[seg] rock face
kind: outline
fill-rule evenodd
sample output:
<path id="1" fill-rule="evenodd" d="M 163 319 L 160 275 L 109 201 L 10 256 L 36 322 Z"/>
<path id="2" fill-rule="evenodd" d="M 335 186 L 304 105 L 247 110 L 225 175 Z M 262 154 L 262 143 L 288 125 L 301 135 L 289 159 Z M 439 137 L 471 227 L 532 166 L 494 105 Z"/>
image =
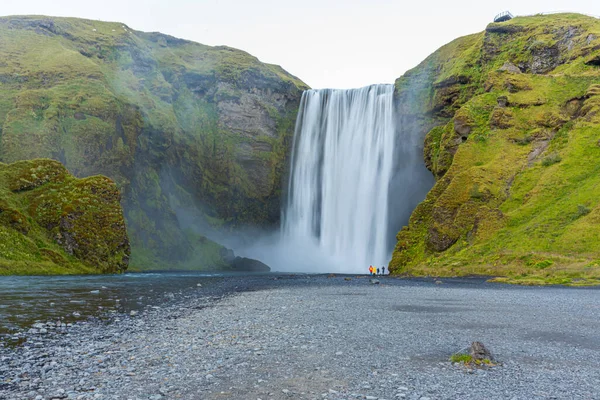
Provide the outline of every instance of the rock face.
<path id="1" fill-rule="evenodd" d="M 400 119 L 410 117 L 411 127 L 425 134 L 424 160 L 438 181 L 425 199 L 414 211 L 407 226 L 399 233 L 389 270 L 397 274 L 423 274 L 437 276 L 476 274 L 502 276 L 523 282 L 568 283 L 598 278 L 600 269 L 600 175 L 596 171 L 600 154 L 597 144 L 600 137 L 599 91 L 600 69 L 595 61 L 600 55 L 600 42 L 595 34 L 600 28 L 600 19 L 574 14 L 557 14 L 548 16 L 519 17 L 500 24 L 491 24 L 484 32 L 460 38 L 441 48 L 396 82 L 396 97 Z"/>
<path id="2" fill-rule="evenodd" d="M 58 161 L 39 159 L 19 162 L 8 165 L 0 163 L 0 249 L 0 274 L 113 273 L 126 271 L 129 261 L 130 247 L 120 202 L 120 194 L 114 182 L 102 175 L 76 180 Z"/>
<path id="3" fill-rule="evenodd" d="M 161 268 L 218 268 L 226 264 L 219 254 L 220 246 L 207 238 L 214 230 L 227 231 L 245 225 L 269 226 L 278 223 L 281 182 L 301 94 L 306 85 L 277 66 L 262 63 L 248 53 L 227 47 L 210 47 L 157 33 L 137 32 L 122 24 L 67 18 L 33 17 L 0 17 L 0 122 L 0 161 L 9 162 L 40 157 L 60 160 L 75 176 L 106 175 L 115 181 L 123 193 L 123 206 L 132 243 L 132 265 L 138 269 Z"/>

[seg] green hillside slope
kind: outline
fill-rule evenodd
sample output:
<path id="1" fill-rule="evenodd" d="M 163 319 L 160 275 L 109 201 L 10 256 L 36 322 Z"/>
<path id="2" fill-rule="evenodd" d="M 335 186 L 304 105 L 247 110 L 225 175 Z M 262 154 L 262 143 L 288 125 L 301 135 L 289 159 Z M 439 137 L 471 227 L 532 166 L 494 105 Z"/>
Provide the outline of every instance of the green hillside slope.
<path id="1" fill-rule="evenodd" d="M 389 268 L 397 274 L 449 276 L 474 274 L 500 276 L 505 280 L 526 283 L 558 283 L 579 284 L 596 282 L 600 277 L 600 19 L 574 14 L 557 14 L 515 18 L 509 22 L 489 24 L 485 32 L 461 38 L 443 47 L 396 82 L 396 98 L 400 112 L 424 133 L 428 132 L 425 141 L 425 161 L 438 180 L 427 197 L 412 214 L 409 224 L 397 236 L 398 242 Z"/>
<path id="2" fill-rule="evenodd" d="M 103 174 L 114 180 L 123 192 L 123 204 L 132 245 L 132 266 L 138 269 L 213 268 L 224 265 L 219 246 L 204 236 L 214 230 L 224 231 L 249 224 L 264 226 L 276 223 L 279 217 L 280 183 L 285 163 L 287 142 L 291 137 L 301 93 L 306 85 L 277 66 L 263 63 L 245 52 L 226 47 L 210 47 L 157 33 L 137 32 L 122 24 L 69 18 L 28 16 L 0 18 L 0 161 L 7 162 L 41 157 L 59 160 L 77 177 Z"/>

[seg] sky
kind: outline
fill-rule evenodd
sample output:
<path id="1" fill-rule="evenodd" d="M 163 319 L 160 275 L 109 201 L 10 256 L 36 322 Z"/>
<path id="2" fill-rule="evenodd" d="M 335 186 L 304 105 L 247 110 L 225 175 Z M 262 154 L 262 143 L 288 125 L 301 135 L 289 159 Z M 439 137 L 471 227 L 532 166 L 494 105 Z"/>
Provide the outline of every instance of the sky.
<path id="1" fill-rule="evenodd" d="M 0 13 L 5 16 L 30 14 L 74 17 L 121 22 L 136 30 L 160 32 L 209 45 L 226 45 L 247 51 L 262 61 L 279 65 L 314 88 L 354 88 L 376 83 L 391 83 L 442 45 L 460 36 L 484 30 L 496 14 L 509 9 L 514 15 L 527 15 L 545 12 L 568 11 L 600 16 L 600 1 L 586 0 L 557 1 L 553 0 L 511 0 L 497 1 L 441 0 L 437 1 L 363 0 L 113 0 L 94 1 L 69 0 L 0 0 Z"/>

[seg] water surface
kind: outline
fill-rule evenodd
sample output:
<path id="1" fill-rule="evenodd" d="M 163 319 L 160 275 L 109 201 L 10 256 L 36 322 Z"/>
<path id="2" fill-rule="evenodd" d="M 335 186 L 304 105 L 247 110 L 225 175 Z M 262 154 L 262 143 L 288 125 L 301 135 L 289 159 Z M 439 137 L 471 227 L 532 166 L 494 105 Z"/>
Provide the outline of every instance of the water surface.
<path id="1" fill-rule="evenodd" d="M 185 296 L 207 295 L 214 294 L 213 289 L 228 277 L 240 277 L 246 275 L 190 272 L 160 272 L 158 273 L 129 273 L 118 275 L 50 276 L 0 276 L 0 339 L 20 330 L 27 329 L 36 322 L 61 321 L 67 323 L 119 313 L 128 313 L 148 307 L 161 305 Z"/>

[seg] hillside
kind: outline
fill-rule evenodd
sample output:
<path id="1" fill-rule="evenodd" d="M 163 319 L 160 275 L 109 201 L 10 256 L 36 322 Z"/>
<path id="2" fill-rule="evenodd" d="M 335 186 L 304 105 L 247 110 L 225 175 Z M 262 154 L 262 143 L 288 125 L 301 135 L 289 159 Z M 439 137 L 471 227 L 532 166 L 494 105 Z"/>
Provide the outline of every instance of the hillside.
<path id="1" fill-rule="evenodd" d="M 400 232 L 389 270 L 397 274 L 445 276 L 477 274 L 499 276 L 500 280 L 524 283 L 555 283 L 578 284 L 598 282 L 600 269 L 600 19 L 575 14 L 557 14 L 515 18 L 508 22 L 490 24 L 484 32 L 458 39 L 441 48 L 396 82 L 396 101 L 403 120 L 413 128 L 426 133 L 424 158 L 438 182 L 413 213 L 408 226 Z"/>
<path id="2" fill-rule="evenodd" d="M 120 23 L 37 16 L 0 18 L 0 161 L 7 162 L 43 157 L 61 161 L 75 176 L 106 175 L 115 181 L 123 194 L 123 205 L 132 247 L 132 267 L 137 269 L 218 268 L 225 265 L 220 246 L 205 237 L 216 230 L 225 231 L 245 225 L 269 226 L 278 222 L 281 180 L 286 158 L 287 142 L 292 134 L 297 110 L 304 84 L 278 66 L 265 64 L 247 53 L 227 47 L 211 47 L 161 34 L 138 32 Z"/>
<path id="3" fill-rule="evenodd" d="M 77 180 L 57 161 L 40 159 L 13 163 L 9 165 L 0 163 L 0 275 L 17 274 L 48 274 L 117 273 L 126 270 L 129 262 L 130 248 L 120 202 L 120 194 L 115 184 L 109 179 L 100 175 Z"/>

